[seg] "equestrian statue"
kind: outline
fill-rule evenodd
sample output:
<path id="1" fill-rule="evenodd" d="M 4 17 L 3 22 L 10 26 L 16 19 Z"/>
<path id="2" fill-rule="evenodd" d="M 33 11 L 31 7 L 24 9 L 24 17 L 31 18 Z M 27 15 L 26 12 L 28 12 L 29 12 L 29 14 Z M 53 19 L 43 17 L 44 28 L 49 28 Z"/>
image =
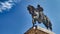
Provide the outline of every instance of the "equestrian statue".
<path id="1" fill-rule="evenodd" d="M 51 30 L 52 32 L 52 26 L 51 22 L 47 16 L 45 14 L 44 16 L 43 9 L 40 5 L 37 5 L 37 8 L 33 7 L 35 6 L 29 5 L 28 5 L 27 9 L 31 15 L 32 17 L 32 23 L 34 27 L 36 23 L 36 20 L 39 24 L 42 23 L 44 24 L 46 28 Z"/>

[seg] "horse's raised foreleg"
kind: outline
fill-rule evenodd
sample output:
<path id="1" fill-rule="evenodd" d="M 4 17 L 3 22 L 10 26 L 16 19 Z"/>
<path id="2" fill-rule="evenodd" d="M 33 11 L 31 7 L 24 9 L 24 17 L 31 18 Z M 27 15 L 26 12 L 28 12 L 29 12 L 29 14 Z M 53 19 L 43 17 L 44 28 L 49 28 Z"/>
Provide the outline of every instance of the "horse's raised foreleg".
<path id="1" fill-rule="evenodd" d="M 35 26 L 36 22 L 36 20 L 34 19 L 32 19 L 33 28 Z"/>

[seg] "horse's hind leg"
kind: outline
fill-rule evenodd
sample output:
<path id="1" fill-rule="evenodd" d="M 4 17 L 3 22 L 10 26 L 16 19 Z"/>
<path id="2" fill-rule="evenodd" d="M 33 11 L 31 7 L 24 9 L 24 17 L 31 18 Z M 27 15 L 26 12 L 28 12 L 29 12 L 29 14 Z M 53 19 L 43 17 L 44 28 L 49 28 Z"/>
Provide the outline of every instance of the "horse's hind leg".
<path id="1" fill-rule="evenodd" d="M 43 23 L 48 30 L 48 27 L 46 23 L 44 21 Z"/>
<path id="2" fill-rule="evenodd" d="M 52 25 L 50 21 L 49 23 L 49 27 L 52 32 Z"/>
<path id="3" fill-rule="evenodd" d="M 50 26 L 50 30 L 52 31 L 52 26 Z"/>
<path id="4" fill-rule="evenodd" d="M 47 29 L 49 28 L 47 22 L 46 18 L 45 20 L 44 18 L 43 23 Z"/>
<path id="5" fill-rule="evenodd" d="M 48 21 L 47 24 L 48 28 L 52 31 L 52 25 L 50 21 Z"/>

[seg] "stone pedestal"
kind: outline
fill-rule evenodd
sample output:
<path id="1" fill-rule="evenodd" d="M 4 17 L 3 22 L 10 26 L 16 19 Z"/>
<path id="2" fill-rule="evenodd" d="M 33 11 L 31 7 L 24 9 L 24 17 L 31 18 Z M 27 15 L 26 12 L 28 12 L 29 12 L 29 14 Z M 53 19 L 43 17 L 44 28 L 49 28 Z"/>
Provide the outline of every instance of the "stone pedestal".
<path id="1" fill-rule="evenodd" d="M 32 27 L 27 31 L 23 34 L 55 34 L 53 32 L 44 28 L 42 28 L 38 26 L 34 27 Z"/>

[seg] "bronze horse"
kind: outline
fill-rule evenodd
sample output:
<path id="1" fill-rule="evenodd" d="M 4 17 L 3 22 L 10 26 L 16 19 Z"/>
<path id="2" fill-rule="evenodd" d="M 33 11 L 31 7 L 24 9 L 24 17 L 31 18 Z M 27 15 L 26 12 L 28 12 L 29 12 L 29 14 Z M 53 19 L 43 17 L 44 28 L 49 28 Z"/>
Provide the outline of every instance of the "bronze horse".
<path id="1" fill-rule="evenodd" d="M 50 21 L 46 15 L 44 15 L 42 21 L 39 17 L 39 12 L 37 12 L 38 10 L 32 6 L 30 5 L 29 4 L 27 8 L 29 12 L 32 16 L 32 22 L 34 27 L 36 23 L 36 20 L 39 24 L 42 23 L 44 24 L 46 28 L 52 30 L 52 25 Z"/>

